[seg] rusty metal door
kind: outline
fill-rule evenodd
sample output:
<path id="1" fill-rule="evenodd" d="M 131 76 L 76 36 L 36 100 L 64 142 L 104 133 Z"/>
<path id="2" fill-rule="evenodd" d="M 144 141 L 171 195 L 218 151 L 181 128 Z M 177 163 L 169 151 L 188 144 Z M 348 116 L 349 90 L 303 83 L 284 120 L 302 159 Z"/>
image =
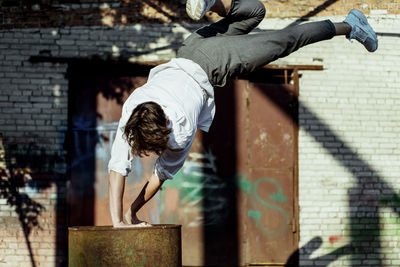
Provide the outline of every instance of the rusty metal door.
<path id="1" fill-rule="evenodd" d="M 297 102 L 296 93 L 292 85 L 254 83 L 247 81 L 245 90 L 248 96 L 247 100 L 248 104 L 246 112 L 248 117 L 247 124 L 247 172 L 241 181 L 241 187 L 244 191 L 245 205 L 242 219 L 246 223 L 245 238 L 247 246 L 246 263 L 272 263 L 285 264 L 292 253 L 296 250 L 298 245 L 296 212 L 297 204 Z"/>

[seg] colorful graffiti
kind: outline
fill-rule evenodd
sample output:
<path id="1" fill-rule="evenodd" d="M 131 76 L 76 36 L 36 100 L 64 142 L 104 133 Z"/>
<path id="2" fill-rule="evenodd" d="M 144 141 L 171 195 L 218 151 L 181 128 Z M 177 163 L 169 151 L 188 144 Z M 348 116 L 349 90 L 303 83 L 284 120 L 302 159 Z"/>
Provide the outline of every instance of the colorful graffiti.
<path id="1" fill-rule="evenodd" d="M 222 179 L 217 176 L 216 159 L 210 150 L 204 150 L 204 153 L 190 153 L 182 169 L 175 175 L 174 179 L 165 183 L 161 198 L 160 208 L 161 212 L 167 213 L 167 220 L 170 224 L 179 222 L 191 227 L 220 224 L 226 219 L 229 213 L 229 206 L 227 197 L 225 197 L 227 188 L 226 180 Z M 236 176 L 237 187 L 243 190 L 245 196 L 253 205 L 254 209 L 248 210 L 247 216 L 252 219 L 263 234 L 272 237 L 277 237 L 287 232 L 289 226 L 291 222 L 290 217 L 284 208 L 279 204 L 285 204 L 288 200 L 283 192 L 282 187 L 274 178 L 260 178 L 253 182 L 249 181 L 244 173 Z M 266 222 L 266 216 L 271 216 L 271 211 L 280 216 L 280 223 L 278 228 L 269 226 Z M 263 186 L 267 186 L 275 189 L 274 192 L 266 196 L 262 195 L 258 190 Z M 208 200 L 206 206 L 204 200 Z M 203 215 L 207 212 L 207 216 Z M 207 221 L 203 220 L 207 217 Z"/>
<path id="2" fill-rule="evenodd" d="M 176 218 L 169 217 L 169 222 L 176 222 L 181 218 L 190 227 L 195 227 L 201 225 L 215 225 L 223 223 L 229 212 L 227 199 L 223 193 L 227 186 L 224 180 L 217 176 L 217 171 L 215 161 L 215 157 L 210 150 L 204 150 L 206 153 L 190 153 L 183 167 L 175 176 L 173 180 L 166 182 L 165 189 L 162 193 L 163 195 L 162 199 L 171 198 L 173 194 L 166 195 L 164 191 L 175 192 L 178 194 L 175 198 L 179 203 L 179 207 L 182 207 L 182 211 L 175 213 Z M 165 201 L 161 201 L 160 211 L 172 211 L 165 206 Z M 207 212 L 207 216 L 203 215 Z M 173 214 L 169 212 L 171 216 Z"/>
<path id="3" fill-rule="evenodd" d="M 253 184 L 249 181 L 245 175 L 242 174 L 237 176 L 237 186 L 242 189 L 245 193 L 248 199 L 255 205 L 252 206 L 260 206 L 259 203 L 264 208 L 261 210 L 250 210 L 247 212 L 247 216 L 255 220 L 256 225 L 261 231 L 264 234 L 271 237 L 275 237 L 279 236 L 283 234 L 287 231 L 288 226 L 290 222 L 289 216 L 285 210 L 285 209 L 274 203 L 287 203 L 287 198 L 283 193 L 281 185 L 273 178 L 261 178 L 257 180 Z M 270 229 L 263 223 L 262 218 L 264 216 L 269 216 L 267 210 L 272 210 L 279 213 L 282 218 L 283 218 L 283 222 L 278 229 Z M 267 197 L 259 194 L 259 190 L 260 185 L 266 183 L 273 185 L 276 189 L 276 193 L 272 194 Z"/>
<path id="4" fill-rule="evenodd" d="M 72 168 L 86 161 L 95 157 L 104 161 L 108 161 L 117 126 L 119 122 L 104 123 L 96 127 L 91 126 L 91 121 L 86 121 L 82 119 L 77 119 L 73 121 L 73 126 L 67 134 L 67 144 L 73 155 L 69 168 Z M 110 141 L 107 146 L 106 141 Z"/>

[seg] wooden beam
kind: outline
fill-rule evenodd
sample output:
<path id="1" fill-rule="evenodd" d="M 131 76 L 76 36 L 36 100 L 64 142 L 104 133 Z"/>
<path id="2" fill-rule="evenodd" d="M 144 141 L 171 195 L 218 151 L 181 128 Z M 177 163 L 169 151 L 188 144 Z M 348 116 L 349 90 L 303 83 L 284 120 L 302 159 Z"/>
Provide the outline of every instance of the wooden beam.
<path id="1" fill-rule="evenodd" d="M 266 65 L 262 68 L 269 69 L 274 69 L 291 70 L 295 70 L 293 69 L 302 70 L 322 70 L 324 69 L 322 65 L 282 65 L 268 64 L 270 65 Z"/>
<path id="2" fill-rule="evenodd" d="M 56 57 L 44 55 L 37 56 L 31 56 L 30 59 L 31 62 L 49 62 L 66 63 L 83 61 L 88 62 L 96 60 L 102 62 L 109 62 L 118 64 L 119 63 L 135 64 L 149 66 L 156 66 L 167 62 L 169 61 L 138 61 L 126 59 L 122 60 L 117 58 L 113 58 L 91 57 L 74 58 L 74 57 L 68 58 L 70 57 Z M 295 70 L 293 69 L 302 70 L 322 70 L 324 69 L 322 65 L 300 65 L 272 64 L 268 64 L 263 67 L 263 69 L 284 70 Z"/>

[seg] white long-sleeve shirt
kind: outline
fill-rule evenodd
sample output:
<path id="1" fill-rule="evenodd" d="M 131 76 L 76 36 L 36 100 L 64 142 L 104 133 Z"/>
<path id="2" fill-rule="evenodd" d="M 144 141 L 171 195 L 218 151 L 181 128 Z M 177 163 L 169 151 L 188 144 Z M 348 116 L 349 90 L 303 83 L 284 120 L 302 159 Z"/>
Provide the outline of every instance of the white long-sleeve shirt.
<path id="1" fill-rule="evenodd" d="M 110 161 L 108 167 L 109 171 L 113 170 L 126 177 L 131 170 L 131 164 L 134 158 L 131 152 L 131 148 L 127 142 L 123 134 L 124 127 L 136 106 L 142 103 L 150 101 L 158 103 L 164 111 L 170 122 L 169 126 L 172 130 L 169 138 L 168 149 L 156 160 L 155 171 L 160 180 L 172 179 L 183 165 L 192 145 L 197 128 L 202 130 L 208 132 L 215 114 L 214 93 L 213 89 L 204 70 L 197 64 L 190 60 L 181 58 L 177 58 L 156 67 L 151 70 L 146 84 L 136 89 L 129 97 L 124 104 L 115 139 L 112 148 Z"/>

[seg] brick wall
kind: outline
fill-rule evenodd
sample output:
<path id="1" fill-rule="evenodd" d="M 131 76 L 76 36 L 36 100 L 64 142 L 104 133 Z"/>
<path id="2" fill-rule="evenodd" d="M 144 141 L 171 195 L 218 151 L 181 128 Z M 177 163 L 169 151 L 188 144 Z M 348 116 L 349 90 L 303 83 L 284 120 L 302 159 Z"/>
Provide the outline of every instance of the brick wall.
<path id="1" fill-rule="evenodd" d="M 303 266 L 325 266 L 332 261 L 331 266 L 351 265 L 355 266 L 398 265 L 399 191 L 400 186 L 396 180 L 400 169 L 397 165 L 398 159 L 399 76 L 398 55 L 400 18 L 397 14 L 399 9 L 393 1 L 356 1 L 355 5 L 371 13 L 371 21 L 380 34 L 380 50 L 370 55 L 357 43 L 350 43 L 342 37 L 306 48 L 280 61 L 295 64 L 322 64 L 324 71 L 303 71 L 300 83 L 300 122 L 299 149 L 300 171 L 299 184 L 300 190 L 301 262 Z M 68 184 L 66 154 L 63 146 L 67 124 L 68 80 L 66 76 L 69 60 L 85 60 L 96 57 L 114 60 L 151 61 L 167 60 L 175 55 L 175 47 L 193 29 L 200 25 L 168 22 L 182 19 L 182 10 L 170 17 L 156 12 L 149 7 L 145 16 L 127 16 L 126 24 L 122 13 L 109 17 L 101 15 L 104 10 L 113 14 L 118 5 L 110 2 L 108 7 L 98 3 L 83 3 L 79 5 L 67 4 L 51 16 L 43 11 L 26 10 L 3 8 L 3 17 L 0 34 L 0 128 L 7 166 L 12 169 L 22 169 L 32 177 L 11 174 L 12 179 L 2 179 L 0 206 L 0 266 L 29 266 L 33 260 L 37 266 L 56 266 L 65 264 L 65 218 L 68 212 L 66 205 Z M 298 17 L 311 12 L 324 1 L 297 1 L 265 1 L 269 16 Z M 324 12 L 314 12 L 317 16 L 328 15 L 339 22 L 349 7 L 346 1 L 333 1 Z M 294 19 L 265 19 L 260 29 L 278 29 L 290 24 Z M 182 3 L 171 2 L 182 9 Z M 73 13 L 83 19 L 71 18 Z"/>
<path id="2" fill-rule="evenodd" d="M 399 179 L 399 118 L 400 68 L 398 60 L 400 53 L 395 49 L 400 43 L 400 17 L 396 15 L 370 15 L 369 19 L 379 35 L 379 50 L 373 54 L 369 53 L 357 42 L 351 43 L 344 38 L 339 37 L 323 43 L 311 45 L 283 59 L 280 63 L 293 64 L 320 64 L 324 66 L 324 71 L 303 71 L 300 81 L 300 94 L 299 173 L 300 233 L 300 260 L 302 266 L 374 266 L 397 266 L 399 262 L 399 213 L 400 209 L 399 194 L 400 186 Z M 271 19 L 263 22 L 261 28 L 267 29 L 284 27 L 294 21 L 288 20 Z M 330 17 L 334 21 L 342 21 L 344 16 Z"/>
<path id="3" fill-rule="evenodd" d="M 383 11 L 389 14 L 399 14 L 399 1 L 389 1 L 367 0 L 358 1 L 352 0 L 348 1 L 334 0 L 313 0 L 309 1 L 301 0 L 290 1 L 286 0 L 273 0 L 269 1 L 263 1 L 266 7 L 266 18 L 274 18 L 278 17 L 281 18 L 311 16 L 330 16 L 347 14 L 348 11 L 353 8 L 359 9 L 368 14 L 372 12 Z"/>
<path id="4" fill-rule="evenodd" d="M 117 25 L 130 25 L 136 23 L 162 23 L 169 22 L 188 21 L 185 11 L 185 1 L 181 1 L 177 0 L 173 1 L 84 1 L 79 1 L 60 3 L 55 1 L 47 4 L 31 2 L 20 3 L 17 1 L 9 6 L 4 6 L 0 8 L 0 13 L 2 20 L 0 28 L 22 28 L 80 26 L 106 25 L 110 26 Z"/>
<path id="5" fill-rule="evenodd" d="M 1 2 L 0 13 L 0 28 L 4 29 L 21 28 L 78 26 L 109 25 L 107 26 L 126 25 L 130 25 L 136 23 L 151 23 L 190 22 L 185 12 L 185 0 L 161 1 L 100 1 L 94 0 L 66 1 L 39 1 L 35 0 L 29 1 L 6 0 Z M 389 14 L 399 14 L 400 10 L 399 1 L 387 1 L 367 0 L 359 1 L 353 0 L 349 1 L 333 0 L 314 0 L 310 1 L 300 0 L 293 1 L 285 0 L 272 0 L 268 1 L 264 0 L 263 2 L 266 7 L 266 18 L 273 18 L 304 17 L 342 15 L 347 13 L 352 8 L 362 9 L 365 13 L 383 12 Z M 202 21 L 217 19 L 212 15 Z"/>

